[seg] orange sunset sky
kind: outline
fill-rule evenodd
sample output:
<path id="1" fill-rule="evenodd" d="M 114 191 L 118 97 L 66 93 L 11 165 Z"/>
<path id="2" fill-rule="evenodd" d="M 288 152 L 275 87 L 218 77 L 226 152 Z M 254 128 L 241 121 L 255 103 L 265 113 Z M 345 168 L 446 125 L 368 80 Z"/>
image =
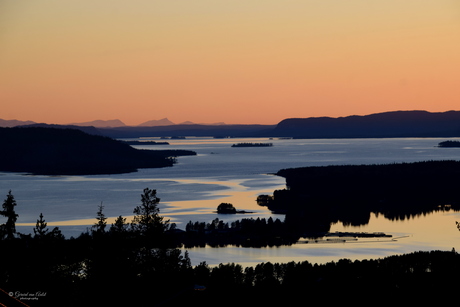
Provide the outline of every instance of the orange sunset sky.
<path id="1" fill-rule="evenodd" d="M 0 118 L 62 124 L 100 119 L 119 119 L 130 126 L 166 117 L 177 124 L 187 120 L 199 123 L 224 122 L 230 124 L 275 124 L 285 118 L 296 117 L 361 115 L 394 110 L 423 110 L 438 112 L 460 109 L 460 0 L 172 0 L 0 0 Z"/>

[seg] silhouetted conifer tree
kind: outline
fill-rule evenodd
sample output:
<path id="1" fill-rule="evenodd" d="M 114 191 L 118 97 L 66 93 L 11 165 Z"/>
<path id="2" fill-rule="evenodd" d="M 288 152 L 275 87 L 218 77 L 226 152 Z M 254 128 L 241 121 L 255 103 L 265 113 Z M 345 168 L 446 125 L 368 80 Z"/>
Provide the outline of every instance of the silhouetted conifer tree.
<path id="1" fill-rule="evenodd" d="M 109 230 L 112 233 L 123 233 L 127 232 L 128 228 L 128 224 L 126 222 L 126 218 L 123 218 L 120 214 L 119 218 L 118 216 L 115 221 L 111 226 Z"/>
<path id="2" fill-rule="evenodd" d="M 43 218 L 43 214 L 41 212 L 38 220 L 37 218 L 36 226 L 33 230 L 35 235 L 35 238 L 43 238 L 48 233 L 49 229 L 47 228 L 47 224 Z"/>
<path id="3" fill-rule="evenodd" d="M 105 230 L 107 223 L 106 221 L 107 219 L 104 214 L 103 211 L 104 206 L 102 205 L 102 201 L 101 204 L 99 206 L 99 210 L 97 211 L 97 215 L 96 219 L 97 221 L 93 226 L 92 228 L 93 234 L 98 233 L 96 234 L 101 234 L 105 232 Z"/>
<path id="4" fill-rule="evenodd" d="M 156 195 L 156 190 L 152 190 L 148 188 L 145 188 L 141 196 L 141 200 L 142 204 L 136 207 L 133 212 L 135 215 L 132 222 L 132 226 L 134 230 L 138 232 L 142 235 L 149 236 L 153 236 L 161 234 L 166 230 L 168 226 L 169 220 L 165 221 L 163 220 L 164 218 L 159 215 L 159 210 L 158 206 L 160 199 Z"/>
<path id="5" fill-rule="evenodd" d="M 6 199 L 4 201 L 3 206 L 2 204 L 3 209 L 0 213 L 2 215 L 6 217 L 7 219 L 6 223 L 1 225 L 2 227 L 1 232 L 2 238 L 6 237 L 8 239 L 13 239 L 16 232 L 15 223 L 19 215 L 15 213 L 14 208 L 16 206 L 16 202 L 10 190 L 8 194 Z"/>

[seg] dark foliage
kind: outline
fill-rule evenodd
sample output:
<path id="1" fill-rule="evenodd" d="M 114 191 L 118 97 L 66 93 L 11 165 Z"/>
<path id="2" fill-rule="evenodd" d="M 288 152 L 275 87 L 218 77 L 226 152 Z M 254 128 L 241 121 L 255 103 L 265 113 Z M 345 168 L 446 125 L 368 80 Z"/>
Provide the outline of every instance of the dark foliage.
<path id="1" fill-rule="evenodd" d="M 243 306 L 289 304 L 297 304 L 320 298 L 324 304 L 342 302 L 351 295 L 357 295 L 356 300 L 366 297 L 370 293 L 378 293 L 379 302 L 418 303 L 434 297 L 439 304 L 457 289 L 456 279 L 460 271 L 460 256 L 453 250 L 449 252 L 445 251 L 420 252 L 372 260 L 353 261 L 346 259 L 324 264 L 312 264 L 307 261 L 301 262 L 275 263 L 265 262 L 249 267 L 231 263 L 210 267 L 204 262 L 192 268 L 187 253 L 183 254 L 178 249 L 159 246 L 171 239 L 169 235 L 173 229 L 165 222 L 154 218 L 155 224 L 161 223 L 163 231 L 148 232 L 148 227 L 132 227 L 121 215 L 107 231 L 102 203 L 97 210 L 97 221 L 91 232 L 83 233 L 77 238 L 65 239 L 58 230 L 48 231 L 43 215 L 37 220 L 35 236 L 22 235 L 9 239 L 0 240 L 0 303 L 6 306 L 110 306 L 172 306 L 220 304 L 226 306 L 237 304 Z M 207 224 L 189 222 L 187 232 L 217 232 L 228 229 L 261 234 L 285 227 L 279 220 L 248 219 L 236 222 L 230 226 L 217 219 Z M 148 225 L 159 212 L 156 206 L 159 200 L 156 196 L 155 190 L 145 189 L 141 196 L 142 206 L 147 205 L 149 210 L 136 209 Z M 21 294 L 38 295 L 37 300 L 17 300 Z M 149 237 L 153 243 L 149 246 L 145 245 Z M 133 225 L 138 225 L 142 219 L 138 219 Z M 222 238 L 216 236 L 216 242 Z"/>
<path id="2" fill-rule="evenodd" d="M 217 213 L 224 214 L 235 214 L 237 211 L 235 207 L 232 204 L 228 203 L 222 203 L 218 205 L 217 209 Z"/>
<path id="3" fill-rule="evenodd" d="M 298 241 L 299 235 L 295 233 L 283 222 L 278 219 L 274 220 L 271 217 L 267 220 L 264 218 L 238 220 L 229 224 L 222 221 L 216 218 L 210 223 L 190 221 L 186 226 L 186 232 L 171 234 L 172 242 L 176 242 L 176 245 L 183 245 L 187 247 L 202 246 L 222 247 L 228 245 L 232 245 L 248 247 L 260 247 L 273 246 L 290 245 Z"/>
<path id="4" fill-rule="evenodd" d="M 17 204 L 10 190 L 7 196 L 2 205 L 2 210 L 0 211 L 0 215 L 1 215 L 7 218 L 6 224 L 0 224 L 0 239 L 3 239 L 4 236 L 7 239 L 13 239 L 16 233 L 15 223 L 18 217 L 18 213 L 17 215 L 14 208 Z"/>

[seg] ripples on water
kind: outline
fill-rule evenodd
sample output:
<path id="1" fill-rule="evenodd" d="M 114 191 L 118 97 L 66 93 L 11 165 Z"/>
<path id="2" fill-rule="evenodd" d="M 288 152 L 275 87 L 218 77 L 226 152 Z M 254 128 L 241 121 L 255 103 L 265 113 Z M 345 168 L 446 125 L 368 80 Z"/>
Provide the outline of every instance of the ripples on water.
<path id="1" fill-rule="evenodd" d="M 181 228 L 190 220 L 208 222 L 217 217 L 226 221 L 250 217 L 283 217 L 273 215 L 264 208 L 257 206 L 255 200 L 258 194 L 271 194 L 273 190 L 284 188 L 284 179 L 270 174 L 284 168 L 327 165 L 354 164 L 377 164 L 434 160 L 458 160 L 460 149 L 435 147 L 438 143 L 447 139 L 425 138 L 380 139 L 286 140 L 189 138 L 185 140 L 169 140 L 168 149 L 184 149 L 197 151 L 198 155 L 178 158 L 178 164 L 170 168 L 154 169 L 143 169 L 135 173 L 115 175 L 83 176 L 32 176 L 10 173 L 0 173 L 0 191 L 6 195 L 11 188 L 17 202 L 18 224 L 18 231 L 30 233 L 41 212 L 50 226 L 59 225 L 66 237 L 77 236 L 91 224 L 99 204 L 103 202 L 105 215 L 109 217 L 123 216 L 130 217 L 134 207 L 140 203 L 140 194 L 145 187 L 156 189 L 161 201 L 160 206 L 161 214 L 169 218 Z M 301 244 L 288 247 L 260 249 L 231 247 L 220 249 L 206 248 L 189 250 L 194 264 L 206 260 L 210 265 L 224 262 L 252 263 L 264 261 L 280 262 L 309 260 L 315 263 L 346 258 L 373 258 L 398 253 L 403 253 L 417 250 L 450 249 L 456 246 L 460 234 L 455 226 L 455 220 L 460 220 L 458 213 L 443 212 L 400 222 L 390 222 L 380 217 L 372 219 L 369 225 L 358 228 L 333 225 L 331 231 L 378 231 L 406 237 L 397 241 L 383 242 L 320 244 Z M 217 215 L 214 211 L 220 202 L 230 202 L 238 209 L 256 212 L 250 215 L 236 216 Z M 242 142 L 272 142 L 274 147 L 232 148 L 232 144 Z M 162 149 L 166 146 L 134 146 L 138 148 Z"/>

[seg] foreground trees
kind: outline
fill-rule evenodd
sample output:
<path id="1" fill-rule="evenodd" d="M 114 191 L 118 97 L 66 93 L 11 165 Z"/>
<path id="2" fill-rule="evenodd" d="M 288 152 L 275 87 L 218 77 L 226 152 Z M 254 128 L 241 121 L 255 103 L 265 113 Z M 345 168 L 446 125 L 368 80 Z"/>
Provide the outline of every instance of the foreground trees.
<path id="1" fill-rule="evenodd" d="M 37 301 L 31 302 L 30 306 L 162 306 L 206 305 L 221 302 L 226 306 L 237 303 L 242 306 L 289 304 L 305 303 L 319 298 L 325 303 L 341 302 L 353 295 L 354 300 L 362 299 L 369 293 L 377 293 L 379 301 L 414 303 L 435 296 L 439 304 L 457 289 L 456 278 L 460 272 L 460 255 L 453 250 L 446 252 L 439 251 L 421 252 L 372 260 L 353 261 L 346 259 L 324 264 L 312 264 L 307 261 L 282 263 L 265 262 L 246 267 L 232 263 L 210 267 L 204 262 L 192 268 L 188 255 L 175 248 L 168 248 L 171 226 L 159 216 L 158 203 L 155 190 L 145 189 L 141 197 L 141 204 L 134 222 L 130 224 L 120 215 L 108 230 L 102 204 L 98 208 L 97 221 L 92 230 L 82 234 L 77 238 L 65 239 L 56 228 L 50 231 L 42 213 L 34 230 L 35 236 L 25 235 L 0 240 L 0 288 L 9 293 L 44 293 Z M 280 221 L 245 220 L 231 225 L 234 229 L 248 229 L 262 225 L 265 232 L 282 226 Z M 210 227 L 217 231 L 226 229 L 225 224 L 217 219 L 208 225 L 188 223 L 191 232 Z M 6 299 L 0 292 L 0 303 L 10 306 Z"/>
<path id="2" fill-rule="evenodd" d="M 10 191 L 1 213 L 10 218 L 2 228 L 4 235 L 0 241 L 0 289 L 5 289 L 13 293 L 46 293 L 32 306 L 75 306 L 90 305 L 133 306 L 144 305 L 153 300 L 149 295 L 153 289 L 159 292 L 154 301 L 165 300 L 176 293 L 193 287 L 189 255 L 174 248 L 169 248 L 166 242 L 166 231 L 172 226 L 159 215 L 158 205 L 160 200 L 156 195 L 156 191 L 146 188 L 141 195 L 141 204 L 134 209 L 135 217 L 130 224 L 121 215 L 107 230 L 107 219 L 103 211 L 104 207 L 101 202 L 96 213 L 96 222 L 90 230 L 76 238 L 65 239 L 57 227 L 49 230 L 43 214 L 40 215 L 33 230 L 34 236 L 25 234 L 15 235 L 14 226 L 17 216 L 12 209 L 16 204 Z"/>

